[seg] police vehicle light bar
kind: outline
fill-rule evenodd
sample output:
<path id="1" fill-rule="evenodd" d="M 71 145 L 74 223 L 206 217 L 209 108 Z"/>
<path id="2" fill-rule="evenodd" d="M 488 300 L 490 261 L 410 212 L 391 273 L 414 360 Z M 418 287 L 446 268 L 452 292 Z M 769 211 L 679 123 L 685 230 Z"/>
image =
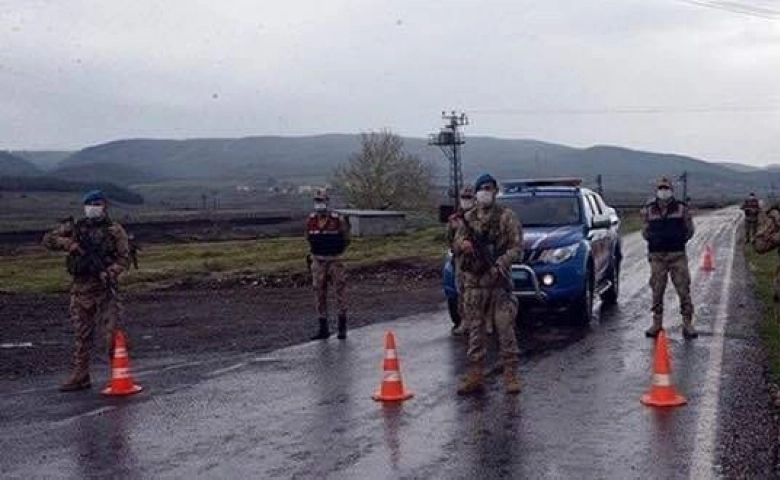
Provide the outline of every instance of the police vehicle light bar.
<path id="1" fill-rule="evenodd" d="M 502 189 L 521 190 L 530 188 L 555 186 L 560 187 L 580 187 L 582 183 L 582 178 L 562 177 L 560 178 L 521 179 L 517 180 L 512 180 L 501 182 Z"/>

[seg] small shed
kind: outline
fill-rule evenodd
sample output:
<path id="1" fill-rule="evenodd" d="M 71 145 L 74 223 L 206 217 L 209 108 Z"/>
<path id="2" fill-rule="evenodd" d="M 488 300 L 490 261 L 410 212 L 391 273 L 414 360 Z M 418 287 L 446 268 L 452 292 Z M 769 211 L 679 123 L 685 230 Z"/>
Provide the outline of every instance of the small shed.
<path id="1" fill-rule="evenodd" d="M 341 209 L 337 211 L 348 219 L 351 227 L 351 234 L 354 236 L 378 236 L 398 234 L 403 233 L 406 227 L 406 216 L 404 212 L 393 211 Z"/>

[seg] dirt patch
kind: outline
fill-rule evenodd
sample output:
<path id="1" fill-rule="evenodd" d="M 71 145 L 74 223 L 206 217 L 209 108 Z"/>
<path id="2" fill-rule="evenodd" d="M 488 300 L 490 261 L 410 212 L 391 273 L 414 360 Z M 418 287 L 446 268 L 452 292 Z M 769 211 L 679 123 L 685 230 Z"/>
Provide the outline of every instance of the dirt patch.
<path id="1" fill-rule="evenodd" d="M 137 359 L 204 352 L 265 352 L 307 341 L 317 327 L 308 275 L 292 276 L 248 276 L 243 278 L 191 280 L 163 290 L 126 294 L 124 324 L 132 342 L 132 355 Z M 12 348 L 0 348 L 0 379 L 10 379 L 37 374 L 55 372 L 66 373 L 69 368 L 72 345 L 72 329 L 67 317 L 68 295 L 32 295 L 0 294 L 0 344 L 20 344 Z M 355 327 L 392 320 L 401 316 L 439 310 L 444 302 L 440 277 L 440 264 L 404 262 L 395 262 L 379 266 L 349 269 L 348 299 L 350 306 L 350 326 Z M 107 362 L 103 355 L 97 355 L 96 362 Z M 31 342 L 32 348 L 22 345 Z"/>

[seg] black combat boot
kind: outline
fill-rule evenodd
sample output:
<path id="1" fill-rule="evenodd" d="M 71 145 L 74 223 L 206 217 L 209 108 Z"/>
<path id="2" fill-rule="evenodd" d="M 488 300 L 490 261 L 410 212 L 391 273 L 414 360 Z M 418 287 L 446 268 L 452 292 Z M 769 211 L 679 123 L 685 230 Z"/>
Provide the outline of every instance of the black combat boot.
<path id="1" fill-rule="evenodd" d="M 330 333 L 327 318 L 319 318 L 319 329 L 317 334 L 311 337 L 312 340 L 324 340 L 330 338 Z"/>
<path id="2" fill-rule="evenodd" d="M 67 392 L 83 390 L 91 387 L 91 381 L 89 371 L 85 369 L 76 369 L 65 383 L 58 388 L 62 392 Z"/>
<path id="3" fill-rule="evenodd" d="M 347 339 L 347 318 L 346 314 L 341 314 L 338 318 L 338 332 L 337 339 Z"/>

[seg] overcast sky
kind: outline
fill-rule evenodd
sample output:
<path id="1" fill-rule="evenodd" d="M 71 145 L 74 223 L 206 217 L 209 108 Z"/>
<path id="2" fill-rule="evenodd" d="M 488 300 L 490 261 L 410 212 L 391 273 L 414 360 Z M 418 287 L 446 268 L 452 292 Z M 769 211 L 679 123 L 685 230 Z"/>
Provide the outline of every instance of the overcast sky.
<path id="1" fill-rule="evenodd" d="M 403 135 L 423 136 L 439 129 L 441 109 L 465 111 L 471 119 L 466 135 L 531 138 L 577 146 L 612 144 L 647 150 L 687 154 L 713 161 L 733 161 L 761 165 L 780 161 L 780 0 L 720 2 L 697 0 L 241 0 L 89 1 L 0 0 L 0 149 L 74 149 L 121 138 L 174 138 L 351 133 L 388 127 Z"/>

